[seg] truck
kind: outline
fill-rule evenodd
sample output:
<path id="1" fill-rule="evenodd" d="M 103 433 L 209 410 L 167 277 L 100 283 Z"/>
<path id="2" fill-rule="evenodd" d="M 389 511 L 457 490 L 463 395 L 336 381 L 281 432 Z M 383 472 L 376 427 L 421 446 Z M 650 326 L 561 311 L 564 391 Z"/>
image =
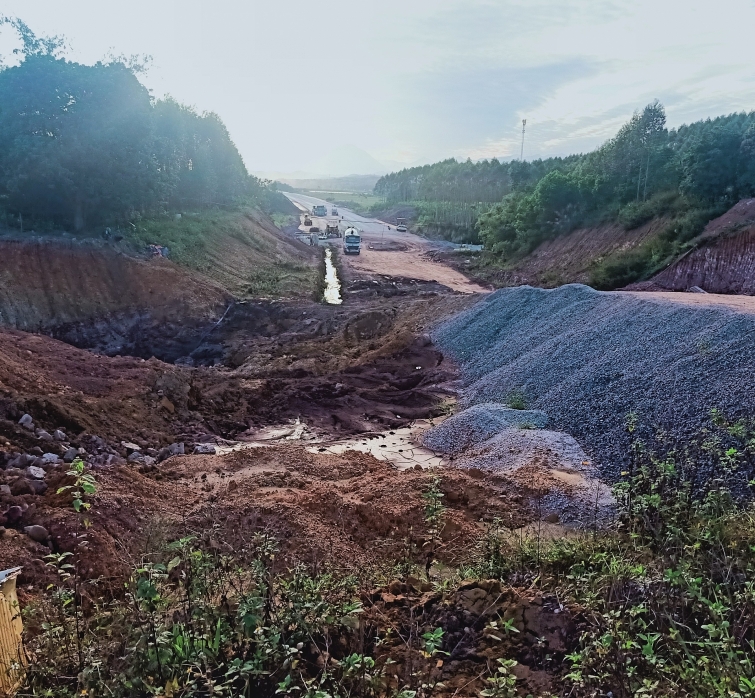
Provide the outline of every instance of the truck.
<path id="1" fill-rule="evenodd" d="M 314 205 L 312 210 L 312 214 L 317 217 L 323 217 L 327 216 L 327 209 L 325 205 Z"/>
<path id="2" fill-rule="evenodd" d="M 407 232 L 406 219 L 402 218 L 397 218 L 396 221 L 397 223 L 396 228 L 397 232 Z"/>
<path id="3" fill-rule="evenodd" d="M 343 238 L 343 254 L 353 254 L 360 255 L 361 239 L 359 231 L 354 227 L 350 227 L 345 230 Z"/>
<path id="4" fill-rule="evenodd" d="M 326 231 L 329 237 L 340 237 L 339 223 L 338 219 L 327 219 L 326 222 Z"/>

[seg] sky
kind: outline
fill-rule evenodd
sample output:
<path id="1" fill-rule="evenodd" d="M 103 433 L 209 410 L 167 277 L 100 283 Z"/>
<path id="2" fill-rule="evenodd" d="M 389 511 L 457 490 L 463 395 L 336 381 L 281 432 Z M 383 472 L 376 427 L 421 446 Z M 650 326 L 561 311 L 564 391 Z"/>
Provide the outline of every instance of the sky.
<path id="1" fill-rule="evenodd" d="M 217 112 L 227 126 L 250 171 L 263 174 L 364 174 L 382 167 L 385 171 L 447 158 L 517 158 L 520 154 L 522 119 L 527 119 L 524 159 L 584 152 L 610 138 L 635 110 L 658 98 L 666 106 L 669 126 L 755 107 L 755 51 L 751 32 L 755 24 L 755 0 L 333 0 L 129 0 L 128 4 L 97 0 L 1 0 L 0 13 L 21 18 L 39 35 L 64 35 L 69 43 L 68 59 L 91 64 L 109 54 L 151 54 L 153 63 L 142 80 L 156 98 L 167 94 L 200 110 Z M 0 53 L 7 53 L 8 34 L 0 39 Z"/>

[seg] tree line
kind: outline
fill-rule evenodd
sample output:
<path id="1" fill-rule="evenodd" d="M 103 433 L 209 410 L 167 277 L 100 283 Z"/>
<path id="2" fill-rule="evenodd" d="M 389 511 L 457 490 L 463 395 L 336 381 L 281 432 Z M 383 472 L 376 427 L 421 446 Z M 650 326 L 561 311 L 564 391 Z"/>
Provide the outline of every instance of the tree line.
<path id="1" fill-rule="evenodd" d="M 618 133 L 595 151 L 585 154 L 525 162 L 484 161 L 476 163 L 451 160 L 386 175 L 376 184 L 375 191 L 391 202 L 444 202 L 461 206 L 475 205 L 480 213 L 469 227 L 469 236 L 478 235 L 488 248 L 507 260 L 525 254 L 540 242 L 584 225 L 616 219 L 630 229 L 657 215 L 666 213 L 677 216 L 706 211 L 713 215 L 744 197 L 755 195 L 755 112 L 734 114 L 667 130 L 664 106 L 657 101 L 634 114 Z M 689 237 L 699 225 L 679 225 L 678 238 Z"/>
<path id="2" fill-rule="evenodd" d="M 198 112 L 169 98 L 154 100 L 138 78 L 139 62 L 116 57 L 88 66 L 61 58 L 64 43 L 58 38 L 40 39 L 20 20 L 0 19 L 0 24 L 12 25 L 21 39 L 20 63 L 9 67 L 0 61 L 0 214 L 7 226 L 43 229 L 90 230 L 99 226 L 120 224 L 163 213 L 238 205 L 242 202 L 271 205 L 279 194 L 247 172 L 244 162 L 218 114 Z"/>

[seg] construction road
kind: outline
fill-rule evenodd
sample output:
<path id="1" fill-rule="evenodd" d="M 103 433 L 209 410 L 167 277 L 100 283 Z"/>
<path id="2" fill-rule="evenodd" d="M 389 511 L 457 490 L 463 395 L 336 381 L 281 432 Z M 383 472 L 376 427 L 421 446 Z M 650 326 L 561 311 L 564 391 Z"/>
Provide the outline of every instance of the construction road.
<path id="1" fill-rule="evenodd" d="M 361 253 L 357 256 L 341 255 L 341 262 L 357 272 L 418 279 L 428 281 L 436 281 L 460 293 L 485 293 L 489 290 L 472 282 L 461 273 L 439 262 L 433 260 L 430 253 L 445 247 L 444 243 L 429 240 L 407 232 L 397 232 L 393 223 L 365 217 L 342 207 L 337 207 L 341 231 L 351 225 L 360 231 L 362 239 Z M 322 199 L 297 193 L 282 192 L 298 207 L 311 213 L 313 206 L 320 204 L 326 206 L 329 215 L 334 205 Z M 312 225 L 324 230 L 328 219 L 333 219 L 330 215 L 324 218 L 312 217 Z M 302 225 L 302 232 L 309 231 Z"/>

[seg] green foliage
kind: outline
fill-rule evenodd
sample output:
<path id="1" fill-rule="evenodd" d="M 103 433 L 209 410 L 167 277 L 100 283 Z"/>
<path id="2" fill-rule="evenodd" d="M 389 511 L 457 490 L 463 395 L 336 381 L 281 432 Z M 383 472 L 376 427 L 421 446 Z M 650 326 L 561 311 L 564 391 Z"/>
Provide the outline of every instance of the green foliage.
<path id="1" fill-rule="evenodd" d="M 523 392 L 516 390 L 509 393 L 506 398 L 506 404 L 510 409 L 523 410 L 527 410 L 527 405 L 526 398 Z"/>
<path id="2" fill-rule="evenodd" d="M 119 223 L 134 222 L 147 215 L 176 210 L 236 205 L 240 200 L 270 208 L 281 195 L 247 173 L 243 161 L 220 118 L 215 113 L 200 114 L 170 98 L 154 101 L 137 77 L 140 67 L 132 59 L 118 58 L 88 66 L 55 57 L 63 45 L 60 39 L 38 39 L 24 23 L 14 20 L 10 22 L 23 41 L 21 64 L 0 70 L 0 212 L 7 226 L 29 229 L 35 226 L 85 231 Z"/>
<path id="3" fill-rule="evenodd" d="M 445 520 L 446 508 L 442 501 L 444 496 L 441 490 L 441 478 L 434 475 L 422 495 L 424 502 L 424 517 L 427 533 L 427 539 L 424 544 L 425 566 L 426 577 L 430 579 L 430 570 L 435 558 L 438 547 L 440 545 L 442 532 L 445 526 Z"/>
<path id="4" fill-rule="evenodd" d="M 500 265 L 518 261 L 541 243 L 578 228 L 610 221 L 619 221 L 628 230 L 664 215 L 672 220 L 654 243 L 639 250 L 619 253 L 595 271 L 595 284 L 602 288 L 614 288 L 650 274 L 661 260 L 678 253 L 702 225 L 741 198 L 755 195 L 755 111 L 698 122 L 669 132 L 666 128 L 664 106 L 655 102 L 635 113 L 613 138 L 593 152 L 582 155 L 525 162 L 501 163 L 495 160 L 476 163 L 451 160 L 386 175 L 377 182 L 375 192 L 391 203 L 411 202 L 421 212 L 419 222 L 436 236 L 470 243 L 476 235 Z"/>
<path id="5" fill-rule="evenodd" d="M 496 521 L 489 528 L 479 548 L 478 575 L 530 581 L 544 592 L 579 605 L 584 625 L 577 645 L 567 658 L 570 668 L 564 695 L 581 696 L 613 695 L 617 698 L 636 696 L 662 696 L 670 698 L 750 697 L 755 680 L 755 511 L 748 499 L 738 503 L 730 492 L 746 490 L 755 470 L 755 420 L 730 420 L 714 409 L 709 425 L 683 445 L 666 443 L 661 433 L 654 444 L 636 440 L 631 452 L 630 465 L 616 489 L 618 520 L 616 530 L 537 542 L 537 555 L 534 543 L 508 532 Z M 636 415 L 629 415 L 627 429 L 636 439 L 640 426 Z M 504 671 L 486 693 L 507 688 Z"/>
<path id="6" fill-rule="evenodd" d="M 71 464 L 70 468 L 65 474 L 74 478 L 74 484 L 62 486 L 56 491 L 59 494 L 67 491 L 71 493 L 73 509 L 78 513 L 82 511 L 90 509 L 91 504 L 84 501 L 85 497 L 96 494 L 96 480 L 92 473 L 86 471 L 86 465 L 82 459 L 76 458 Z"/>

